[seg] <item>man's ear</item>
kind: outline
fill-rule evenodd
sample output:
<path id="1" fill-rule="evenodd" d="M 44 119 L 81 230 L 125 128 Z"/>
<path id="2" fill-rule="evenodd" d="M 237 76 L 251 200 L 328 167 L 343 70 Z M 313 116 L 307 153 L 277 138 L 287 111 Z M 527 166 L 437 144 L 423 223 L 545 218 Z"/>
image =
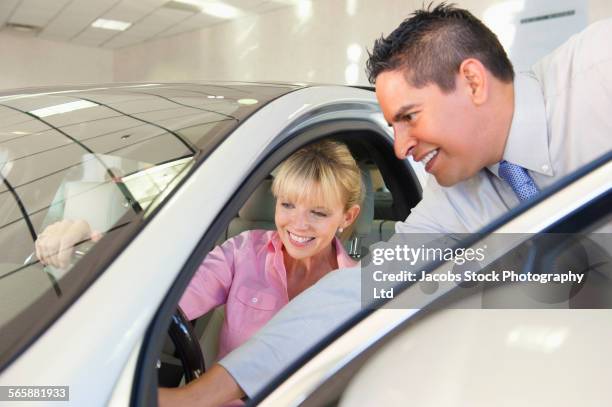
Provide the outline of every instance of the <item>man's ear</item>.
<path id="1" fill-rule="evenodd" d="M 478 59 L 472 58 L 467 58 L 461 64 L 459 70 L 459 84 L 463 85 L 467 92 L 469 93 L 472 100 L 476 105 L 481 105 L 486 102 L 488 98 L 489 86 L 487 71 L 483 64 Z"/>

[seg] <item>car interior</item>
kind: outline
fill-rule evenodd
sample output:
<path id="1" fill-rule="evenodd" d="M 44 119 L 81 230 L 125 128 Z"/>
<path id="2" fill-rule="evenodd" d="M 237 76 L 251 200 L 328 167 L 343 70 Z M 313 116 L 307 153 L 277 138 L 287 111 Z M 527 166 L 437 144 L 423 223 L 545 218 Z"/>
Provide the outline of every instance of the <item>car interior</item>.
<path id="1" fill-rule="evenodd" d="M 333 138 L 347 144 L 362 172 L 362 180 L 365 191 L 360 214 L 351 229 L 350 236 L 343 243 L 349 255 L 357 260 L 364 256 L 370 245 L 376 242 L 389 239 L 393 235 L 396 221 L 407 217 L 406 209 L 415 205 L 420 199 L 420 189 L 416 188 L 411 192 L 411 202 L 406 202 L 405 196 L 399 195 L 393 191 L 405 191 L 406 187 L 396 188 L 406 181 L 403 175 L 389 169 L 388 164 L 389 150 L 381 155 L 380 146 L 376 149 L 372 144 L 372 139 L 347 135 L 341 135 Z M 255 189 L 217 238 L 216 245 L 222 244 L 226 240 L 247 230 L 260 229 L 275 230 L 274 215 L 275 199 L 271 191 L 275 171 L 272 171 Z M 206 369 L 210 368 L 217 359 L 219 340 L 218 336 L 224 317 L 224 306 L 219 306 L 191 323 L 194 335 L 198 338 Z M 184 369 L 180 358 L 171 339 L 167 337 L 160 357 L 158 376 L 159 385 L 163 387 L 175 387 L 184 384 Z M 393 148 L 390 144 L 385 148 Z"/>

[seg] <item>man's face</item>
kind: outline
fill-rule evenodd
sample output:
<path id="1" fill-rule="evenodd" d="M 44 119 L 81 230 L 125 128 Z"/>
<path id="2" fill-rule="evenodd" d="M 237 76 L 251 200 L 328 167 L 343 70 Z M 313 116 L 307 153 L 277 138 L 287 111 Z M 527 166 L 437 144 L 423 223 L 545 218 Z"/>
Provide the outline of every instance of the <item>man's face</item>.
<path id="1" fill-rule="evenodd" d="M 443 186 L 451 186 L 472 176 L 488 164 L 490 147 L 482 132 L 469 88 L 458 83 L 454 91 L 444 94 L 436 84 L 430 84 L 421 88 L 415 88 L 408 83 L 403 70 L 381 72 L 376 79 L 376 95 L 386 120 L 393 129 L 395 137 L 394 147 L 397 158 L 403 159 L 410 155 L 416 160 L 424 164 L 426 171 L 434 175 L 438 183 Z"/>

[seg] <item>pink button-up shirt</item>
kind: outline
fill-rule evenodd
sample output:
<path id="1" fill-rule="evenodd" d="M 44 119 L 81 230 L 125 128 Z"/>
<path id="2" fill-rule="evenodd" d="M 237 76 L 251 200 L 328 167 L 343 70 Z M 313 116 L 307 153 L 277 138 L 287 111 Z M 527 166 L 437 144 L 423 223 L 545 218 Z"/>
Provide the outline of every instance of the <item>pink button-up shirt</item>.
<path id="1" fill-rule="evenodd" d="M 286 270 L 284 264 L 282 249 L 283 245 L 277 231 L 253 230 L 241 233 L 213 249 L 202 262 L 179 303 L 188 319 L 193 320 L 222 304 L 226 304 L 225 317 L 220 333 L 219 359 L 246 341 L 278 312 L 288 301 Z M 337 255 L 338 268 L 354 267 L 356 263 L 346 252 L 340 241 L 336 237 L 334 241 Z"/>

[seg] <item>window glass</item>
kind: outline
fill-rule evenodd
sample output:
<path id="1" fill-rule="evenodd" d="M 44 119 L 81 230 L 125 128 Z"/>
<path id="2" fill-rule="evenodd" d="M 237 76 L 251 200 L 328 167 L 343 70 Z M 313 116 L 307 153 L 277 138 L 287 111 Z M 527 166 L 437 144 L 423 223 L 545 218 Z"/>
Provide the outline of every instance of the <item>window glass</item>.
<path id="1" fill-rule="evenodd" d="M 3 249 L 0 260 L 0 288 L 5 305 L 0 312 L 0 323 L 6 322 L 32 303 L 44 292 L 68 277 L 70 269 L 99 241 L 114 230 L 138 218 L 141 211 L 151 212 L 152 205 L 160 203 L 156 199 L 185 175 L 194 162 L 193 153 L 168 133 L 155 136 L 154 146 L 151 140 L 140 140 L 124 147 L 110 149 L 109 154 L 84 152 L 80 146 L 71 144 L 52 152 L 44 152 L 37 155 L 37 160 L 52 160 L 46 170 L 51 174 L 44 175 L 45 170 L 35 171 L 35 158 L 15 159 L 3 164 L 4 191 L 0 195 L 1 216 L 0 243 Z M 76 246 L 63 249 L 61 242 L 68 238 Z M 59 261 L 65 257 L 65 264 L 53 264 L 51 257 Z M 44 249 L 37 246 L 36 242 L 47 244 Z M 43 259 L 41 250 L 47 251 Z"/>
<path id="2" fill-rule="evenodd" d="M 36 327 L 42 329 L 78 296 L 138 231 L 138 225 L 154 211 L 189 172 L 197 160 L 201 160 L 243 120 L 270 100 L 290 91 L 293 87 L 190 84 L 166 85 L 149 84 L 75 91 L 69 90 L 45 94 L 24 94 L 0 97 L 0 264 L 0 362 L 0 366 L 11 357 L 11 352 L 26 343 Z"/>

